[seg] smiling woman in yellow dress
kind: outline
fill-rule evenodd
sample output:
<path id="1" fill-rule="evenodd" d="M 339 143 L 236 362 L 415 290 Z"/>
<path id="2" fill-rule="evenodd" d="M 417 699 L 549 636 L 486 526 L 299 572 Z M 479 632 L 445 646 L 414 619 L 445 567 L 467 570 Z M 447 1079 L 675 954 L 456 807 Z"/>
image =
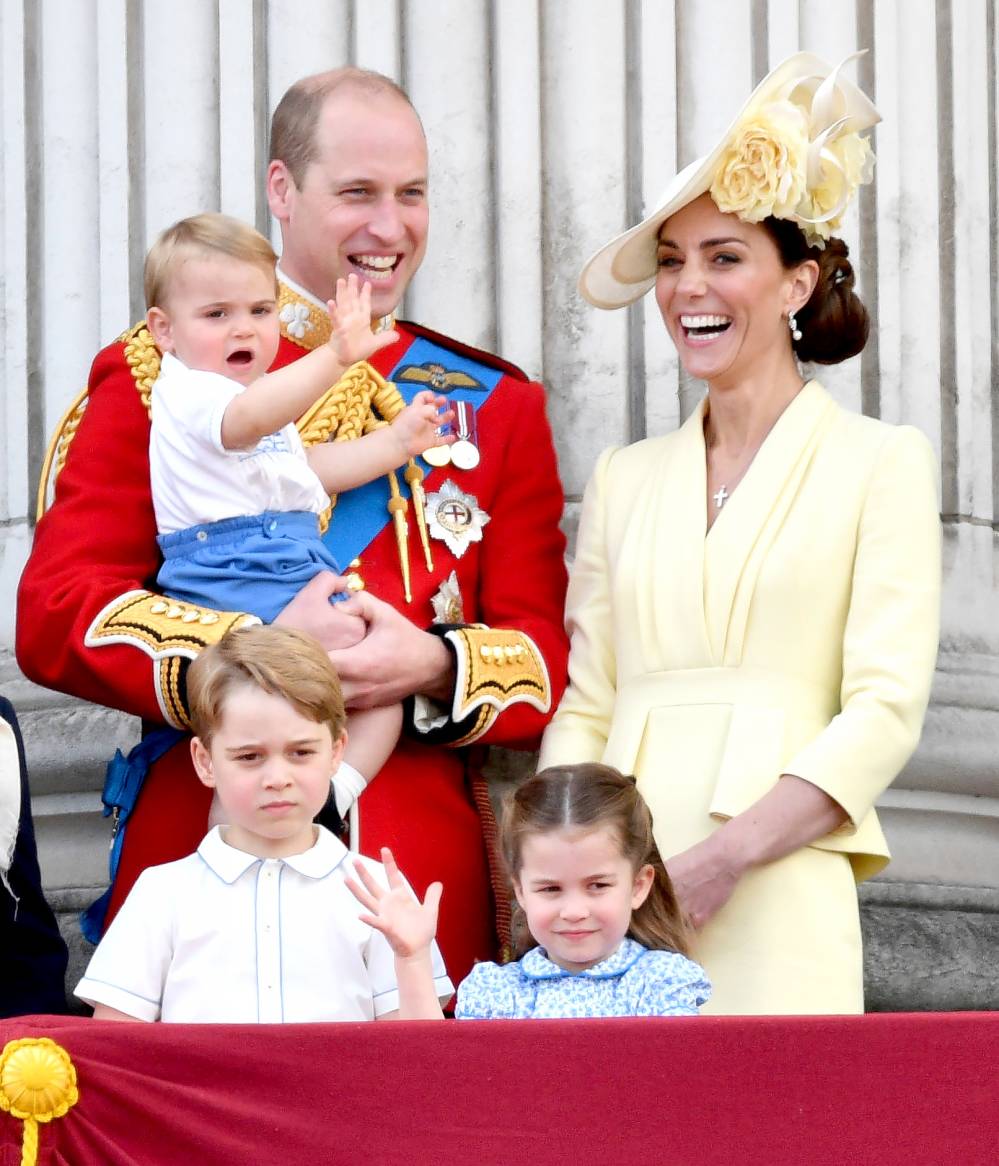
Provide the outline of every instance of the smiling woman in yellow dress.
<path id="1" fill-rule="evenodd" d="M 697 934 L 695 953 L 715 985 L 710 1011 L 726 1013 L 846 1013 L 863 1011 L 862 948 L 855 883 L 881 870 L 889 856 L 873 803 L 901 769 L 918 742 L 935 662 L 939 626 L 940 546 L 935 457 L 922 433 L 846 412 L 801 367 L 802 362 L 836 363 L 861 351 L 867 336 L 867 314 L 856 295 L 846 247 L 833 233 L 857 186 L 871 177 L 873 157 L 862 132 L 880 119 L 868 99 L 840 72 L 810 54 L 796 54 L 763 80 L 715 150 L 679 173 L 650 217 L 601 249 L 584 268 L 580 290 L 598 308 L 619 308 L 652 290 L 686 372 L 707 382 L 707 395 L 679 431 L 602 454 L 586 493 L 567 608 L 571 642 L 569 689 L 544 739 L 541 765 L 600 760 L 635 774 L 654 815 L 658 845 Z"/>

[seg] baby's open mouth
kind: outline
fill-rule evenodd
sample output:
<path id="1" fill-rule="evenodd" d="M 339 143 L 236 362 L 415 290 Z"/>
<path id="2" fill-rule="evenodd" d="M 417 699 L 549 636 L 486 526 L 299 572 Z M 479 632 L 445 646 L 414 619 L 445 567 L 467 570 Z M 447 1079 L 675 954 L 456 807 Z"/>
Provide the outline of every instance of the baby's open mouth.
<path id="1" fill-rule="evenodd" d="M 232 365 L 243 366 L 248 365 L 253 359 L 252 351 L 245 349 L 233 351 L 227 358 L 227 363 Z"/>

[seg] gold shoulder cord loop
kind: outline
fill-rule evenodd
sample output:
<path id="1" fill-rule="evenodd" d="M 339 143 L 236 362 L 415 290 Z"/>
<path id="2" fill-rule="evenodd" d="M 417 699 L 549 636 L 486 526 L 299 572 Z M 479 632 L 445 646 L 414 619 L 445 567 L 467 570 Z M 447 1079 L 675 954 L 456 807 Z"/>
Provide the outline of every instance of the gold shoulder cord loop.
<path id="1" fill-rule="evenodd" d="M 73 400 L 60 419 L 47 448 L 40 473 L 36 501 L 36 522 L 40 520 L 47 509 L 49 480 L 51 476 L 53 486 L 65 463 L 67 453 L 85 411 L 88 399 L 88 388 L 84 388 Z"/>
<path id="2" fill-rule="evenodd" d="M 299 420 L 298 427 L 304 445 L 309 446 L 329 441 L 337 442 L 351 440 L 391 422 L 406 404 L 396 387 L 380 375 L 370 364 L 362 361 L 348 369 L 344 376 Z M 411 581 L 408 550 L 407 501 L 402 497 L 396 472 L 388 474 L 390 497 L 387 506 L 393 522 L 406 601 L 411 603 Z M 423 471 L 410 459 L 404 476 L 412 491 L 414 510 L 428 573 L 433 570 L 425 513 L 425 498 L 422 486 Z M 326 520 L 336 503 L 335 496 Z"/>
<path id="3" fill-rule="evenodd" d="M 151 395 L 153 386 L 160 372 L 161 355 L 144 320 L 120 337 L 125 341 L 124 355 L 126 362 L 130 367 L 143 407 L 151 415 Z"/>

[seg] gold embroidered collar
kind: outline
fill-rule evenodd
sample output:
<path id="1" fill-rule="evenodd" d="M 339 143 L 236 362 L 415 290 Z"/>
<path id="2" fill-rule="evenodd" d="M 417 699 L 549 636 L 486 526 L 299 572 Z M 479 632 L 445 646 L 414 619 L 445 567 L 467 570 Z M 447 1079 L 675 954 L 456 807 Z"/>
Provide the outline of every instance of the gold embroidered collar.
<path id="1" fill-rule="evenodd" d="M 328 341 L 331 331 L 330 321 L 325 305 L 305 289 L 291 280 L 278 267 L 278 309 L 281 335 L 302 347 L 311 350 Z M 373 322 L 373 331 L 384 331 L 395 326 L 395 316 L 390 314 Z"/>

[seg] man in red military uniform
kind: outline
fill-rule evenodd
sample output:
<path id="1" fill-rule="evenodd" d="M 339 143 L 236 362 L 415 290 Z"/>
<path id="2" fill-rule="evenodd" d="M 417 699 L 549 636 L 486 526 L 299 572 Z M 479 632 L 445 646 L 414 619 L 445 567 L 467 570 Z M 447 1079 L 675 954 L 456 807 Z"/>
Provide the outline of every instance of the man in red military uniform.
<path id="1" fill-rule="evenodd" d="M 564 540 L 558 528 L 563 502 L 542 388 L 512 366 L 410 323 L 394 321 L 401 339 L 351 371 L 299 422 L 304 441 L 345 440 L 382 421 L 424 387 L 447 393 L 460 415 L 459 440 L 443 467 L 422 463 L 339 497 L 326 537 L 355 594 L 348 604 L 330 605 L 328 595 L 346 582 L 328 574 L 315 578 L 277 618 L 315 634 L 331 652 L 350 702 L 359 707 L 408 700 L 408 732 L 357 806 L 360 849 L 374 856 L 389 844 L 419 894 L 433 878 L 445 883 L 439 939 L 455 983 L 476 959 L 495 955 L 496 919 L 486 842 L 492 823 L 478 767 L 482 744 L 532 745 L 554 709 L 564 687 L 567 645 L 562 626 Z M 186 729 L 185 669 L 201 648 L 252 618 L 240 612 L 214 612 L 163 598 L 149 590 L 159 565 L 148 466 L 149 394 L 160 356 L 141 323 L 96 356 L 86 396 L 61 428 L 54 503 L 41 519 L 19 592 L 17 655 L 24 672 L 38 682 L 180 729 Z M 267 195 L 284 239 L 278 282 L 282 339 L 275 366 L 288 364 L 325 339 L 326 301 L 338 277 L 354 272 L 371 283 L 374 320 L 390 319 L 424 254 L 428 226 L 426 145 L 420 121 L 405 96 L 386 77 L 344 68 L 299 81 L 283 98 L 274 115 Z M 185 737 L 152 761 L 127 826 L 110 909 L 113 914 L 142 868 L 192 852 L 206 829 L 207 792 L 193 776 Z M 369 632 L 355 648 L 337 649 L 341 608 L 362 613 Z"/>

